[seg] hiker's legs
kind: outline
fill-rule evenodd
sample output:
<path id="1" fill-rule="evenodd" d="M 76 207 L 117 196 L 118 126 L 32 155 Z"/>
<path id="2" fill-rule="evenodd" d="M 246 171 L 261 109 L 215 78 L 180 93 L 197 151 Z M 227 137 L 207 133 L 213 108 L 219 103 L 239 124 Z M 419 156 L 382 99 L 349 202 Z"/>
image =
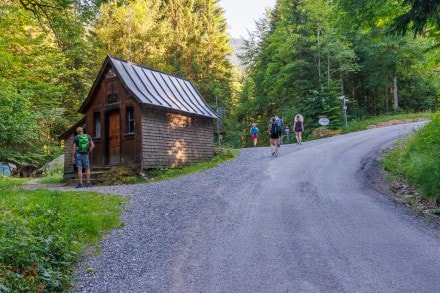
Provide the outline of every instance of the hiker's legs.
<path id="1" fill-rule="evenodd" d="M 278 142 L 279 144 L 278 138 L 270 138 L 270 143 L 271 147 L 272 155 L 277 155 L 278 151 Z"/>
<path id="2" fill-rule="evenodd" d="M 82 183 L 82 173 L 83 163 L 82 156 L 80 154 L 76 154 L 75 157 L 76 161 L 77 173 L 79 185 L 83 184 Z"/>
<path id="3" fill-rule="evenodd" d="M 86 183 L 89 184 L 90 182 L 91 171 L 90 168 L 89 158 L 88 154 L 84 154 L 86 155 L 83 155 L 83 165 L 86 170 Z"/>
<path id="4" fill-rule="evenodd" d="M 77 173 L 80 186 L 82 183 L 82 167 L 78 167 L 78 171 Z"/>
<path id="5" fill-rule="evenodd" d="M 90 180 L 91 174 L 90 168 L 86 168 L 86 180 L 87 184 L 90 184 Z"/>
<path id="6" fill-rule="evenodd" d="M 270 141 L 271 153 L 274 154 L 275 150 L 274 148 L 276 143 L 273 138 L 270 138 Z"/>

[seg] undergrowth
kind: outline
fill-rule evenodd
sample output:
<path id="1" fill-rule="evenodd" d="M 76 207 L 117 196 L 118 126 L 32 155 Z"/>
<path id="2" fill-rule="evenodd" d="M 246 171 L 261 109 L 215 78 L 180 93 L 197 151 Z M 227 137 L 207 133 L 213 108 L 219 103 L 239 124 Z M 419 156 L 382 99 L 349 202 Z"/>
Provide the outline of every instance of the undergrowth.
<path id="1" fill-rule="evenodd" d="M 343 127 L 342 132 L 345 133 L 353 132 L 362 130 L 366 130 L 370 126 L 383 122 L 387 122 L 395 120 L 398 121 L 418 121 L 422 119 L 430 119 L 434 115 L 429 112 L 421 112 L 417 113 L 407 113 L 388 115 L 384 115 L 375 117 L 370 119 L 360 120 L 353 120 L 349 122 L 347 126 Z"/>
<path id="2" fill-rule="evenodd" d="M 404 177 L 406 181 L 416 188 L 421 194 L 425 198 L 436 202 L 437 206 L 440 204 L 440 115 L 438 114 L 431 118 L 431 122 L 409 137 L 396 144 L 396 148 L 385 156 L 384 161 L 384 169 L 395 175 Z"/>
<path id="3" fill-rule="evenodd" d="M 173 168 L 161 169 L 161 168 L 149 170 L 146 175 L 151 179 L 149 180 L 159 181 L 172 179 L 183 175 L 195 173 L 212 168 L 220 164 L 225 162 L 238 156 L 239 151 L 235 149 L 223 148 L 221 149 L 216 149 L 214 158 L 209 161 L 197 163 L 186 167 L 180 168 Z"/>
<path id="4" fill-rule="evenodd" d="M 0 292 L 64 292 L 73 285 L 71 279 L 74 265 L 78 260 L 78 256 L 88 245 L 95 245 L 102 236 L 111 229 L 122 225 L 119 218 L 124 201 L 121 197 L 88 192 L 67 192 L 43 190 L 25 190 L 21 188 L 24 180 L 4 177 L 0 177 Z"/>

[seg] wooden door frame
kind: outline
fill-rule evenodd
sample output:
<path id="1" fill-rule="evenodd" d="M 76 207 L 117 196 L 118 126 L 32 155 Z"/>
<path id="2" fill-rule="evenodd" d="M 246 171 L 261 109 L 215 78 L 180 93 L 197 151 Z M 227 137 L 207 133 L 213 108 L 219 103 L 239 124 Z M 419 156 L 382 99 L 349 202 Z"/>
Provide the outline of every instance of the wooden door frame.
<path id="1" fill-rule="evenodd" d="M 109 119 L 111 114 L 117 112 L 119 115 L 119 123 L 121 123 L 121 113 L 120 108 L 116 108 L 105 111 L 104 116 L 105 122 L 104 143 L 104 164 L 108 166 L 109 164 L 110 166 L 110 123 Z M 121 158 L 121 147 L 120 149 L 119 155 Z M 122 129 L 120 124 L 120 130 Z M 120 140 L 122 143 L 122 139 Z M 122 134 L 121 137 L 122 138 Z"/>

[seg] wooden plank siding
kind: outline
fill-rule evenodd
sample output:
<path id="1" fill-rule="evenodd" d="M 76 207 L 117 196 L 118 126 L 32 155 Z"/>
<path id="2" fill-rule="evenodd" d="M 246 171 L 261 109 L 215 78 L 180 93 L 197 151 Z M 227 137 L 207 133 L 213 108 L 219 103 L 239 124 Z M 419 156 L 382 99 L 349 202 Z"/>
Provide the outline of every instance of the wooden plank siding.
<path id="1" fill-rule="evenodd" d="M 59 138 L 65 141 L 65 166 L 64 179 L 75 178 L 72 162 L 72 148 L 73 136 L 77 126 L 83 126 L 94 142 L 95 148 L 90 157 L 91 169 L 121 165 L 129 166 L 138 171 L 163 167 L 181 167 L 211 159 L 214 155 L 214 121 L 218 118 L 216 114 L 209 106 L 191 82 L 185 79 L 119 59 L 107 56 L 99 73 L 86 99 L 78 110 L 85 116 Z"/>
<path id="2" fill-rule="evenodd" d="M 214 155 L 214 140 L 212 123 L 212 119 L 196 116 L 187 116 L 165 112 L 144 108 L 142 118 L 142 126 L 143 146 L 142 151 L 143 169 L 162 167 L 181 167 L 195 163 L 211 159 Z"/>
<path id="3" fill-rule="evenodd" d="M 70 135 L 64 142 L 64 175 L 64 179 L 68 179 L 75 178 L 76 176 L 73 165 L 72 160 L 73 139 L 73 135 Z"/>

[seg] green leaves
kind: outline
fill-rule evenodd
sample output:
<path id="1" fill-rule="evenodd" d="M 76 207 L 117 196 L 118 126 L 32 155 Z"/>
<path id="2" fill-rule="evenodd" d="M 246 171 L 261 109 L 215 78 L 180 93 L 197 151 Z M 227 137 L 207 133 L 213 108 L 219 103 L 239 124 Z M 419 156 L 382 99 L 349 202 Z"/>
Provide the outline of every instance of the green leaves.
<path id="1" fill-rule="evenodd" d="M 21 181 L 12 178 L 0 177 L 0 208 L 1 212 L 0 221 L 0 292 L 65 292 L 72 284 L 71 275 L 78 255 L 86 246 L 96 244 L 103 234 L 111 229 L 121 225 L 119 216 L 124 199 L 120 197 L 93 193 L 83 193 L 52 191 L 45 190 L 25 191 L 19 188 Z"/>
<path id="2" fill-rule="evenodd" d="M 407 181 L 421 191 L 423 196 L 436 202 L 440 202 L 440 115 L 436 114 L 429 123 L 415 134 L 397 149 L 389 154 L 385 159 L 385 165 L 388 171 L 398 175 L 403 175 Z"/>

